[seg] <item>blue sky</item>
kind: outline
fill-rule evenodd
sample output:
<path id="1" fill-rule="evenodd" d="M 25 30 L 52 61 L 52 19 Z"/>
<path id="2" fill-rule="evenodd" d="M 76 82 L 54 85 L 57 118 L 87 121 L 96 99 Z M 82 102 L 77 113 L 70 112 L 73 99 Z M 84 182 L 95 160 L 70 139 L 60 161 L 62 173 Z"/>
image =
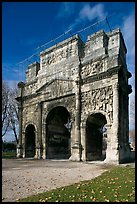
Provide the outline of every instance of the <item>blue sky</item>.
<path id="1" fill-rule="evenodd" d="M 25 81 L 25 72 L 27 65 L 39 59 L 38 53 L 43 50 L 47 48 L 46 46 L 40 47 L 42 48 L 36 50 L 37 47 L 42 45 L 46 43 L 59 36 L 70 29 L 71 29 L 71 33 L 68 33 L 54 42 L 54 44 L 59 42 L 67 38 L 72 34 L 83 28 L 93 24 L 96 22 L 101 20 L 107 16 L 111 29 L 120 28 L 123 34 L 127 48 L 127 63 L 129 71 L 134 75 L 135 63 L 135 2 L 2 2 L 2 79 L 8 81 L 11 86 L 16 82 L 21 80 Z M 106 21 L 103 21 L 97 25 L 93 27 L 94 31 L 99 31 L 97 30 L 104 29 L 107 33 L 109 30 Z M 80 33 L 81 38 L 86 41 L 87 35 L 93 34 L 93 30 L 90 28 L 85 31 Z M 35 53 L 37 54 L 29 60 L 19 64 L 18 63 L 24 60 L 34 54 Z M 129 80 L 132 85 L 134 83 L 132 79 Z M 47 46 L 52 46 L 53 44 L 52 42 Z"/>

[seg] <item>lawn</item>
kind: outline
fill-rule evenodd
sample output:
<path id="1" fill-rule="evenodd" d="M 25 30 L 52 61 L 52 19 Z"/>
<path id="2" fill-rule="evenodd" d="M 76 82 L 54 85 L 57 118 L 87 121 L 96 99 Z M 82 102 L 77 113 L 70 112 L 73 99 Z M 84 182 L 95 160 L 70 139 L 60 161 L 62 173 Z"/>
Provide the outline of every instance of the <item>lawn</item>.
<path id="1" fill-rule="evenodd" d="M 133 168 L 128 165 L 125 167 L 118 166 L 104 173 L 100 176 L 94 179 L 86 181 L 83 181 L 79 183 L 72 185 L 60 188 L 33 196 L 23 199 L 16 201 L 19 202 L 135 202 L 135 168 Z"/>
<path id="2" fill-rule="evenodd" d="M 12 152 L 2 152 L 2 158 L 7 159 L 11 159 L 16 158 L 16 151 Z"/>

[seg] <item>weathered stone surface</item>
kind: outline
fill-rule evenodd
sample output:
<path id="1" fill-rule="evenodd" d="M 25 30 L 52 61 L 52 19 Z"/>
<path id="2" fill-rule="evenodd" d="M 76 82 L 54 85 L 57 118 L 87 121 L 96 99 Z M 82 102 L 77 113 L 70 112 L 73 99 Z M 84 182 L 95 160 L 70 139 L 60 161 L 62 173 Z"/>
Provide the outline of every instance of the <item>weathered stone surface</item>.
<path id="1" fill-rule="evenodd" d="M 40 63 L 36 62 L 28 66 L 26 73 L 26 83 L 19 83 L 19 94 L 17 99 L 20 103 L 20 142 L 17 157 L 26 157 L 28 149 L 32 149 L 31 142 L 31 125 L 33 126 L 35 137 L 32 139 L 35 140 L 34 155 L 30 153 L 31 156 L 44 159 L 52 157 L 59 158 L 68 158 L 73 161 L 88 160 L 103 160 L 106 162 L 122 162 L 127 161 L 130 156 L 130 150 L 128 138 L 128 122 L 129 118 L 128 113 L 128 95 L 131 91 L 128 84 L 128 78 L 131 76 L 127 69 L 126 62 L 126 47 L 120 29 L 116 29 L 111 32 L 106 33 L 102 30 L 88 37 L 87 42 L 83 43 L 79 36 L 76 35 L 40 53 Z M 26 130 L 30 130 L 29 134 Z"/>

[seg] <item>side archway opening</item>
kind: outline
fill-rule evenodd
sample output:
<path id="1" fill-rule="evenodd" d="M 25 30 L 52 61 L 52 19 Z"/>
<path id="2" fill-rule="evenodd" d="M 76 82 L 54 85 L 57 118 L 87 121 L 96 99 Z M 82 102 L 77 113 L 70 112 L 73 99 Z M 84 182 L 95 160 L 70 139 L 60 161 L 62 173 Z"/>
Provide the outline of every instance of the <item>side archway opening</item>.
<path id="1" fill-rule="evenodd" d="M 97 160 L 104 160 L 106 157 L 107 139 L 106 128 L 105 126 L 107 123 L 106 117 L 102 114 L 100 113 L 93 113 L 95 114 L 91 114 L 87 119 L 86 124 L 86 160 L 94 161 Z"/>
<path id="2" fill-rule="evenodd" d="M 34 125 L 30 124 L 26 127 L 25 134 L 25 157 L 27 158 L 34 157 L 35 155 L 35 129 Z"/>
<path id="3" fill-rule="evenodd" d="M 67 159 L 69 158 L 71 153 L 70 142 L 70 115 L 66 108 L 62 106 L 58 106 L 58 107 L 53 108 L 49 113 L 46 120 L 46 158 L 49 159 Z"/>

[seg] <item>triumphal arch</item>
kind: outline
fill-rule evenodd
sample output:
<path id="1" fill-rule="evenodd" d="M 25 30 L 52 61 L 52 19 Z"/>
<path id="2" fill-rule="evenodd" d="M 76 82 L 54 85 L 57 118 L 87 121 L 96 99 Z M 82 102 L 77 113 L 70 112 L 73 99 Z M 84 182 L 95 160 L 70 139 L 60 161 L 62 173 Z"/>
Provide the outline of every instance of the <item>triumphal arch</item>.
<path id="1" fill-rule="evenodd" d="M 44 51 L 40 52 L 40 63 L 36 62 L 29 65 L 26 74 L 26 81 L 18 84 L 19 95 L 17 99 L 19 103 L 19 144 L 17 148 L 17 157 L 30 157 L 48 159 L 68 159 L 72 161 L 90 161 L 101 160 L 107 162 L 121 162 L 128 161 L 130 156 L 129 135 L 128 95 L 132 92 L 131 87 L 128 83 L 128 79 L 131 77 L 131 73 L 127 70 L 126 59 L 126 48 L 122 34 L 119 28 L 107 33 L 101 30 L 89 36 L 85 43 L 81 40 L 80 36 L 77 34 L 49 48 Z"/>

